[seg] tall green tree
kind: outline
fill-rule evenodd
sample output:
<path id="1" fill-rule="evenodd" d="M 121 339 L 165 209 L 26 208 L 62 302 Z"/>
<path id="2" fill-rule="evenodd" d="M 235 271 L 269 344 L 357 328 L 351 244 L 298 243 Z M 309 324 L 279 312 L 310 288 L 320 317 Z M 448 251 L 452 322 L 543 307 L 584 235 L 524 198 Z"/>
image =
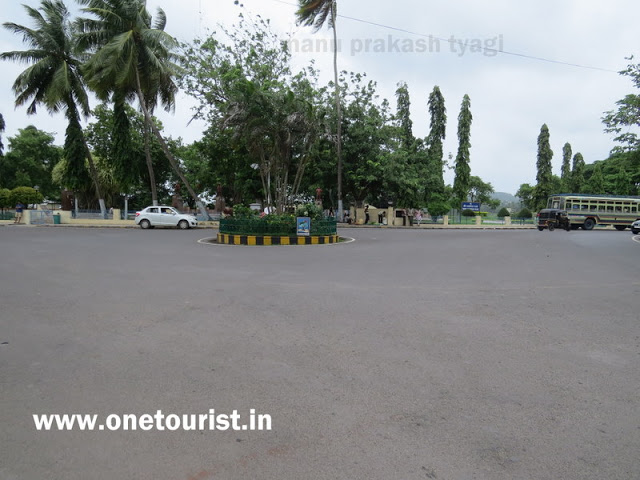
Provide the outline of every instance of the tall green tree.
<path id="1" fill-rule="evenodd" d="M 99 179 L 91 153 L 85 141 L 80 123 L 80 115 L 89 116 L 89 104 L 80 69 L 80 61 L 74 54 L 75 46 L 74 31 L 70 22 L 70 13 L 61 0 L 43 0 L 39 9 L 23 6 L 36 28 L 30 28 L 14 23 L 4 23 L 4 27 L 16 34 L 21 35 L 30 50 L 5 52 L 0 55 L 2 59 L 32 64 L 18 76 L 12 86 L 16 96 L 15 106 L 28 104 L 27 114 L 35 114 L 40 103 L 52 114 L 64 111 L 68 124 L 65 137 L 65 153 L 73 178 L 82 178 L 85 168 L 84 159 L 88 159 L 90 172 L 103 216 L 106 215 L 105 203 L 100 191 Z"/>
<path id="2" fill-rule="evenodd" d="M 313 69 L 304 69 L 293 75 L 290 68 L 291 55 L 285 42 L 271 31 L 268 21 L 262 19 L 250 20 L 242 18 L 238 26 L 195 42 L 193 46 L 185 46 L 185 73 L 182 79 L 188 93 L 199 100 L 196 116 L 210 122 L 211 126 L 229 132 L 235 148 L 246 153 L 245 161 L 256 169 L 262 183 L 266 202 L 281 211 L 289 199 L 299 192 L 306 168 L 309 164 L 315 140 L 319 134 Z"/>
<path id="3" fill-rule="evenodd" d="M 640 139 L 638 136 L 638 130 L 640 127 L 640 93 L 633 93 L 616 102 L 617 110 L 607 111 L 602 119 L 606 132 L 616 134 L 615 140 L 622 143 L 622 150 L 633 151 L 640 151 Z M 630 62 L 625 70 L 619 72 L 621 75 L 629 77 L 636 89 L 640 89 L 640 63 L 633 64 L 633 56 L 626 59 Z"/>
<path id="4" fill-rule="evenodd" d="M 615 177 L 614 184 L 614 193 L 618 195 L 630 195 L 632 188 L 632 180 L 631 176 L 623 166 L 620 166 L 618 172 Z"/>
<path id="5" fill-rule="evenodd" d="M 105 104 L 100 104 L 93 111 L 94 121 L 87 126 L 86 133 L 87 141 L 95 153 L 110 170 L 122 193 L 132 194 L 137 191 L 139 196 L 143 197 L 142 192 L 147 192 L 151 182 L 145 150 L 145 117 L 128 104 L 123 105 L 122 112 Z M 168 192 L 164 190 L 164 185 L 173 180 L 171 173 L 171 167 L 155 137 L 151 137 L 148 150 L 152 158 L 155 186 L 154 190 L 164 196 L 163 201 L 167 201 Z M 124 116 L 129 127 L 118 133 L 118 124 Z M 154 198 L 144 194 L 145 203 L 153 202 Z M 154 118 L 160 130 L 162 130 L 162 124 Z M 123 151 L 125 145 L 127 150 Z"/>
<path id="6" fill-rule="evenodd" d="M 553 152 L 550 146 L 550 137 L 549 130 L 546 124 L 543 124 L 541 128 L 537 143 L 538 144 L 537 163 L 537 172 L 536 179 L 537 183 L 535 189 L 535 199 L 536 209 L 544 208 L 550 194 L 554 193 L 552 189 L 553 178 L 551 161 L 553 156 Z"/>
<path id="7" fill-rule="evenodd" d="M 574 155 L 572 164 L 571 183 L 571 188 L 572 192 L 576 193 L 580 193 L 584 191 L 585 187 L 585 177 L 584 173 L 585 169 L 585 163 L 582 154 L 578 152 Z"/>
<path id="8" fill-rule="evenodd" d="M 312 26 L 315 32 L 319 31 L 326 23 L 333 33 L 333 55 L 334 77 L 334 96 L 337 119 L 336 124 L 336 141 L 337 171 L 337 192 L 338 208 L 337 212 L 338 218 L 342 218 L 343 213 L 343 188 L 342 133 L 342 119 L 338 73 L 337 58 L 338 49 L 337 30 L 337 0 L 298 0 L 298 8 L 296 15 L 298 23 L 307 26 Z"/>
<path id="9" fill-rule="evenodd" d="M 472 119 L 472 115 L 470 109 L 470 100 L 469 96 L 465 94 L 461 105 L 461 109 L 458 118 L 458 139 L 459 141 L 458 150 L 455 161 L 455 175 L 453 189 L 453 196 L 456 202 L 456 208 L 459 208 L 460 204 L 466 200 L 469 192 L 471 171 L 469 163 L 470 161 L 470 138 Z"/>
<path id="10" fill-rule="evenodd" d="M 145 118 L 146 126 L 152 131 L 175 172 L 204 216 L 208 217 L 207 211 L 185 176 L 178 161 L 173 155 L 166 141 L 153 121 L 151 113 L 153 107 L 159 102 L 169 111 L 173 108 L 177 88 L 173 80 L 177 72 L 175 51 L 178 45 L 177 41 L 164 31 L 166 16 L 162 9 L 158 9 L 155 22 L 147 12 L 145 2 L 138 0 L 78 0 L 84 11 L 95 18 L 82 18 L 77 20 L 79 43 L 80 47 L 92 53 L 84 65 L 84 71 L 89 85 L 101 99 L 135 97 Z"/>
<path id="11" fill-rule="evenodd" d="M 396 90 L 397 108 L 396 118 L 398 126 L 401 143 L 401 147 L 408 152 L 411 152 L 415 147 L 415 138 L 413 134 L 413 123 L 411 119 L 410 107 L 411 103 L 407 84 L 404 82 L 400 82 Z"/>
<path id="12" fill-rule="evenodd" d="M 425 194 L 427 206 L 432 214 L 431 210 L 444 210 L 448 211 L 448 205 L 446 205 L 445 185 L 443 175 L 444 166 L 443 159 L 443 142 L 446 136 L 446 124 L 447 118 L 444 98 L 438 86 L 435 86 L 429 96 L 428 103 L 428 107 L 430 115 L 430 131 L 427 139 L 428 149 L 428 161 L 425 185 Z"/>
<path id="13" fill-rule="evenodd" d="M 587 184 L 588 193 L 593 194 L 606 194 L 605 182 L 601 164 L 599 162 L 595 164 L 593 172 Z"/>
<path id="14" fill-rule="evenodd" d="M 561 188 L 563 192 L 569 193 L 571 186 L 571 169 L 572 149 L 570 143 L 567 142 L 563 147 L 563 160 L 561 168 Z"/>
<path id="15" fill-rule="evenodd" d="M 360 206 L 367 198 L 370 202 L 377 201 L 383 188 L 385 163 L 387 158 L 385 150 L 391 133 L 390 116 L 386 100 L 380 103 L 377 101 L 376 82 L 366 80 L 363 74 L 351 74 L 349 82 L 340 89 L 347 94 L 343 111 L 343 156 L 345 177 L 344 182 L 344 192 L 347 197 L 352 197 Z"/>
<path id="16" fill-rule="evenodd" d="M 42 131 L 33 126 L 28 126 L 23 129 L 19 129 L 18 134 L 8 138 L 8 152 L 0 160 L 0 187 L 11 189 L 22 186 L 32 187 L 37 186 L 44 196 L 48 198 L 58 198 L 59 192 L 52 183 L 51 176 L 52 170 L 62 157 L 62 149 L 54 144 L 54 134 Z"/>
<path id="17" fill-rule="evenodd" d="M 525 183 L 526 184 L 521 184 L 518 190 L 515 195 L 516 197 L 520 198 L 523 207 L 531 210 L 535 210 L 535 197 L 534 199 L 535 188 L 529 184 Z"/>
<path id="18" fill-rule="evenodd" d="M 4 146 L 2 142 L 2 134 L 4 133 L 5 129 L 5 122 L 3 117 L 1 113 L 0 115 L 0 158 L 3 154 L 3 152 Z"/>
<path id="19" fill-rule="evenodd" d="M 492 207 L 496 205 L 491 195 L 494 192 L 494 189 L 490 182 L 484 182 L 480 177 L 474 176 L 470 176 L 469 181 L 469 197 L 472 202 L 476 202 L 488 205 Z"/>

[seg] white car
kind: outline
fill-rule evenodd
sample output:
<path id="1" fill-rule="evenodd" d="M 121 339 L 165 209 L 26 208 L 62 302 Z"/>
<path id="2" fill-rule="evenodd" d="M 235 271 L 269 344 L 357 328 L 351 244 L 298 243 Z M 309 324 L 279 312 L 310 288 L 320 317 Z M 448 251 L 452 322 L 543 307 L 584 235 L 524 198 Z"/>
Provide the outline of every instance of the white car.
<path id="1" fill-rule="evenodd" d="M 636 220 L 638 221 L 633 222 L 631 226 L 631 230 L 634 235 L 640 233 L 640 220 Z"/>
<path id="2" fill-rule="evenodd" d="M 176 227 L 182 229 L 187 229 L 193 227 L 197 227 L 198 222 L 194 215 L 186 214 L 182 214 L 172 207 L 166 206 L 149 206 L 140 211 L 136 212 L 135 223 L 143 229 L 152 228 L 156 226 L 167 226 Z"/>

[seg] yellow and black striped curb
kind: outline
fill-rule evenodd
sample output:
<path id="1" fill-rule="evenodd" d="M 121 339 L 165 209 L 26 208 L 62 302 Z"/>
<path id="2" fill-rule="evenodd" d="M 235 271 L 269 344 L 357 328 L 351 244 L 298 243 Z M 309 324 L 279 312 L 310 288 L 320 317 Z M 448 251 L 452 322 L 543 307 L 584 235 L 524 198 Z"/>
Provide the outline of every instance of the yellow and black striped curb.
<path id="1" fill-rule="evenodd" d="M 238 235 L 217 233 L 217 242 L 222 244 L 239 245 L 259 246 L 282 245 L 316 245 L 336 243 L 339 241 L 339 235 L 307 236 L 266 236 L 244 235 Z"/>

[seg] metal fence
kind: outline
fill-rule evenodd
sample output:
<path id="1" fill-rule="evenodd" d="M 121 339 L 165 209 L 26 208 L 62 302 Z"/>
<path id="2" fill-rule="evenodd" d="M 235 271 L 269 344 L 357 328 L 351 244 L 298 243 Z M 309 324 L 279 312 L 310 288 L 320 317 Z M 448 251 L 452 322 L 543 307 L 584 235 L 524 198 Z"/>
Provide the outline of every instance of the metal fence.
<path id="1" fill-rule="evenodd" d="M 296 221 L 295 217 L 288 219 L 266 217 L 260 219 L 228 218 L 221 219 L 219 229 L 220 233 L 246 235 L 296 235 Z M 335 219 L 325 219 L 321 220 L 311 220 L 310 235 L 333 235 L 337 233 L 337 224 Z"/>
<path id="2" fill-rule="evenodd" d="M 12 212 L 0 212 L 0 220 L 12 220 L 15 218 L 15 214 Z"/>
<path id="3" fill-rule="evenodd" d="M 31 225 L 39 225 L 52 224 L 54 223 L 53 214 L 53 210 L 29 210 L 30 220 Z"/>
<path id="4" fill-rule="evenodd" d="M 108 211 L 105 214 L 105 216 L 103 216 L 100 210 L 86 210 L 81 209 L 77 210 L 72 210 L 72 218 L 79 219 L 90 219 L 99 220 L 106 219 L 110 220 L 113 219 L 113 213 Z"/>

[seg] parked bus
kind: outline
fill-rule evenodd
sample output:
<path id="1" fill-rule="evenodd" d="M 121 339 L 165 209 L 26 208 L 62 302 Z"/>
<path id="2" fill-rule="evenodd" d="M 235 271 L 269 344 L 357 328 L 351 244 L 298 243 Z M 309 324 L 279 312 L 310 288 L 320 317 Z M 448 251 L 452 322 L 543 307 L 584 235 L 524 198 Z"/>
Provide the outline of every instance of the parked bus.
<path id="1" fill-rule="evenodd" d="M 591 230 L 596 225 L 612 225 L 620 231 L 630 227 L 633 222 L 640 219 L 640 196 L 627 196 L 576 194 L 567 193 L 553 195 L 548 198 L 547 208 L 565 210 L 567 213 L 572 230 L 581 227 L 585 230 Z"/>

